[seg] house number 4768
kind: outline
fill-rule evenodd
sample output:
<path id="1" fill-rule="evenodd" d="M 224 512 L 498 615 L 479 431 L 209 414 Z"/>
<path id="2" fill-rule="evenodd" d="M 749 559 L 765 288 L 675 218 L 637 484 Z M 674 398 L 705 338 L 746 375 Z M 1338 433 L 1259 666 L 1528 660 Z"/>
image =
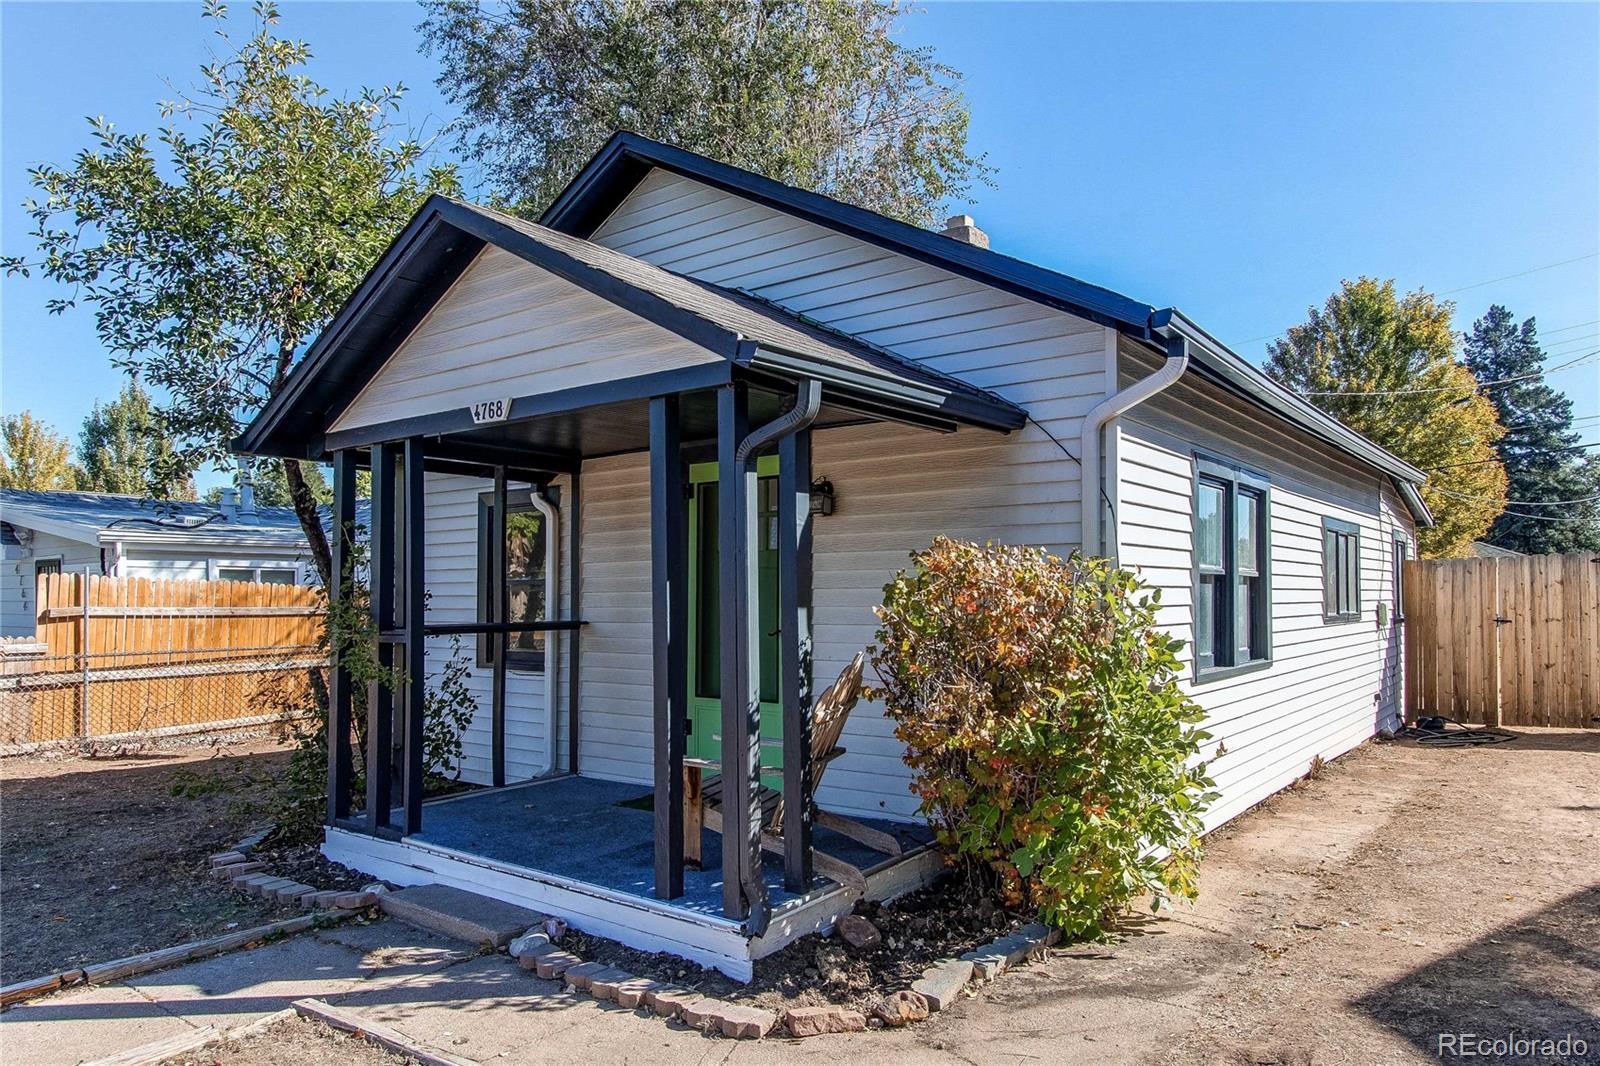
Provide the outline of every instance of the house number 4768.
<path id="1" fill-rule="evenodd" d="M 501 398 L 481 401 L 471 405 L 471 414 L 474 424 L 496 423 L 506 420 L 508 416 L 510 403 L 508 399 Z"/>

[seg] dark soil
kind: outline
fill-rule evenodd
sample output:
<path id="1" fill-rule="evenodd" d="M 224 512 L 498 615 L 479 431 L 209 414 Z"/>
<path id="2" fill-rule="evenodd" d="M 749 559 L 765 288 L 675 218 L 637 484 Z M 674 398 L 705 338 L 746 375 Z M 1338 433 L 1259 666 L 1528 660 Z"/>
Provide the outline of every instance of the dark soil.
<path id="1" fill-rule="evenodd" d="M 43 756 L 0 759 L 0 942 L 0 984 L 153 950 L 289 916 L 291 908 L 234 893 L 225 884 L 208 876 L 207 857 L 230 846 L 264 822 L 267 793 L 287 762 L 287 750 L 271 740 L 250 740 L 224 746 L 153 749 L 109 757 Z"/>
<path id="2" fill-rule="evenodd" d="M 287 878 L 324 890 L 335 891 L 358 891 L 366 885 L 374 883 L 376 879 L 325 859 L 316 844 L 301 844 L 273 847 L 269 841 L 268 845 L 253 852 L 250 858 L 267 863 L 264 873 Z"/>
<path id="3" fill-rule="evenodd" d="M 957 956 L 1018 929 L 1033 919 L 1004 909 L 974 892 L 953 876 L 932 886 L 909 894 L 889 904 L 863 903 L 855 909 L 877 927 L 883 937 L 877 946 L 858 950 L 837 936 L 809 935 L 755 964 L 753 980 L 746 985 L 672 955 L 641 952 L 604 939 L 571 931 L 562 944 L 586 960 L 601 961 L 640 976 L 668 982 L 728 1001 L 777 1010 L 792 1006 L 831 1003 L 866 1010 L 884 994 L 906 988 L 934 963 Z"/>

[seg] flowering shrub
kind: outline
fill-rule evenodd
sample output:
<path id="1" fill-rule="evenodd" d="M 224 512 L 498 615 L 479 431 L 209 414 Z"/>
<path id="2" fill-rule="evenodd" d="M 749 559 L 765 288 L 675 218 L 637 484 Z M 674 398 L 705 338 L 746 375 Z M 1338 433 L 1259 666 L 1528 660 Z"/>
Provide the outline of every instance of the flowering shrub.
<path id="1" fill-rule="evenodd" d="M 1104 560 L 1060 559 L 1036 548 L 976 545 L 940 537 L 885 587 L 872 661 L 882 685 L 870 694 L 884 701 L 915 777 L 913 786 L 947 856 L 977 882 L 994 886 L 1008 906 L 1028 906 L 1071 937 L 1093 935 L 1143 893 L 1157 909 L 1165 899 L 1195 897 L 1201 811 L 1216 797 L 1198 751 L 1209 735 L 1197 729 L 1203 713 L 1177 686 L 1179 642 L 1153 627 L 1158 594 Z"/>

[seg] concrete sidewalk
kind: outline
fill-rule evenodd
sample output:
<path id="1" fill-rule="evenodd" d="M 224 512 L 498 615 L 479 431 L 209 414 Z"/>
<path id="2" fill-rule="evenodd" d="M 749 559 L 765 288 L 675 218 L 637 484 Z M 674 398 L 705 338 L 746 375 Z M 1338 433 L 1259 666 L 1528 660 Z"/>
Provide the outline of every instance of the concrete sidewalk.
<path id="1" fill-rule="evenodd" d="M 347 925 L 308 933 L 250 951 L 236 952 L 102 987 L 68 990 L 0 1014 L 0 1061 L 41 1066 L 71 1066 L 202 1026 L 233 1027 L 285 1008 L 298 998 L 313 997 L 359 1012 L 437 1050 L 479 1062 L 528 1063 L 557 1061 L 648 1062 L 653 1066 L 714 1060 L 756 1063 L 839 1057 L 849 1037 L 739 1042 L 716 1038 L 563 991 L 561 984 L 525 973 L 505 954 L 489 954 L 389 919 L 365 925 Z M 918 1048 L 899 1034 L 872 1034 L 875 1055 L 895 1049 L 896 1061 L 949 1063 L 961 1060 Z"/>

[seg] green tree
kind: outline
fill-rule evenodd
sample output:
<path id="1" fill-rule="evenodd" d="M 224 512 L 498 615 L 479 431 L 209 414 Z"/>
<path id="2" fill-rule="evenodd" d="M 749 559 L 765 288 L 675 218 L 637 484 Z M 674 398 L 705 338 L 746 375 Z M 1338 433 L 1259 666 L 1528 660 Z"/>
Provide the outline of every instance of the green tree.
<path id="1" fill-rule="evenodd" d="M 71 463 L 69 441 L 27 411 L 0 420 L 0 488 L 42 491 L 74 490 L 79 488 L 84 473 Z"/>
<path id="2" fill-rule="evenodd" d="M 967 198 L 973 182 L 990 183 L 991 170 L 967 149 L 969 115 L 957 71 L 936 61 L 930 48 L 908 48 L 893 39 L 906 8 L 899 0 L 764 0 L 758 4 L 739 0 L 515 0 L 503 5 L 471 0 L 425 0 L 424 47 L 443 61 L 439 87 L 462 110 L 458 147 L 481 166 L 501 198 L 529 213 L 545 207 L 614 131 L 623 128 L 922 226 L 937 220 L 946 201 Z"/>
<path id="3" fill-rule="evenodd" d="M 159 410 L 188 467 L 229 458 L 229 443 L 258 409 L 281 388 L 303 346 L 337 310 L 388 243 L 430 192 L 458 192 L 453 169 L 428 166 L 426 146 L 396 130 L 401 87 L 365 90 L 353 98 L 336 98 L 301 72 L 311 55 L 305 43 L 276 36 L 277 10 L 264 0 L 255 4 L 256 30 L 237 48 L 219 26 L 226 54 L 201 68 L 202 82 L 191 94 L 162 106 L 159 159 L 147 134 L 123 134 L 102 118 L 91 119 L 95 144 L 65 168 L 43 164 L 30 174 L 43 199 L 28 203 L 40 256 L 35 264 L 16 256 L 0 261 L 10 273 L 26 273 L 31 266 L 72 291 L 47 305 L 60 312 L 82 300 L 94 305 L 99 336 L 115 362 L 170 397 Z M 330 554 L 312 490 L 296 463 L 285 468 L 290 495 L 323 581 L 328 579 Z M 226 11 L 217 0 L 208 0 L 205 17 L 222 21 Z"/>
<path id="4" fill-rule="evenodd" d="M 130 382 L 110 404 L 96 404 L 84 423 L 79 437 L 78 458 L 84 473 L 83 488 L 100 492 L 153 496 L 159 499 L 195 499 L 195 486 L 161 420 L 150 397 L 136 382 Z"/>
<path id="5" fill-rule="evenodd" d="M 1544 356 L 1533 317 L 1518 325 L 1506 307 L 1494 304 L 1464 337 L 1465 362 L 1479 380 L 1501 383 L 1485 390 L 1507 432 L 1497 443 L 1497 454 L 1507 473 L 1509 499 L 1518 502 L 1496 520 L 1486 539 L 1497 545 L 1527 553 L 1600 551 L 1600 461 L 1582 454 L 1579 435 L 1572 429 L 1572 400 L 1544 383 Z M 1584 501 L 1558 507 L 1560 501 Z"/>
<path id="6" fill-rule="evenodd" d="M 1307 321 L 1270 346 L 1266 372 L 1352 428 L 1428 474 L 1421 493 L 1438 524 L 1418 533 L 1420 553 L 1428 557 L 1458 557 L 1487 530 L 1506 505 L 1506 476 L 1493 447 L 1503 432 L 1493 404 L 1478 391 L 1476 378 L 1457 358 L 1456 339 L 1449 323 L 1455 307 L 1421 290 L 1399 297 L 1393 282 L 1364 278 L 1343 282 L 1322 308 L 1309 308 Z"/>

